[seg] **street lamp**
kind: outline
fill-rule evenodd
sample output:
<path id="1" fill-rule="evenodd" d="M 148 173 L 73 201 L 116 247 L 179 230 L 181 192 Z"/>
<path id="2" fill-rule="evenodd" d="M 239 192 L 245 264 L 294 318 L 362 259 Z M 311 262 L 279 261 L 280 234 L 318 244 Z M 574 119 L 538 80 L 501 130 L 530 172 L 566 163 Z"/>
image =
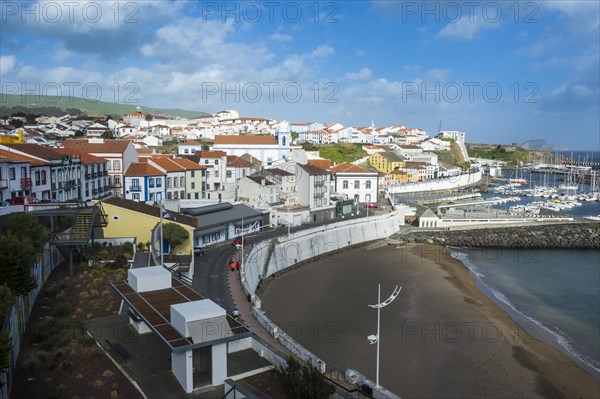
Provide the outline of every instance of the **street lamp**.
<path id="1" fill-rule="evenodd" d="M 372 308 L 377 308 L 377 335 L 369 335 L 367 338 L 370 344 L 377 344 L 376 371 L 376 383 L 375 388 L 381 388 L 379 381 L 379 375 L 380 341 L 380 312 L 382 308 L 388 305 L 393 302 L 400 292 L 403 287 L 396 286 L 389 298 L 382 302 L 381 303 L 380 296 L 380 284 L 378 284 L 378 303 L 374 305 L 367 305 Z"/>

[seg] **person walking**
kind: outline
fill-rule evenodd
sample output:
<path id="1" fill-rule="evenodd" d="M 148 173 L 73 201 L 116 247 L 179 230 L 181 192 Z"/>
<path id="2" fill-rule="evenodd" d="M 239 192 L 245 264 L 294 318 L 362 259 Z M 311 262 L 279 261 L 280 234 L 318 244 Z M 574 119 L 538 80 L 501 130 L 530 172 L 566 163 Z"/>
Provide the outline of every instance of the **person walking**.
<path id="1" fill-rule="evenodd" d="M 240 263 L 238 260 L 236 263 L 236 270 L 239 271 L 240 269 Z"/>

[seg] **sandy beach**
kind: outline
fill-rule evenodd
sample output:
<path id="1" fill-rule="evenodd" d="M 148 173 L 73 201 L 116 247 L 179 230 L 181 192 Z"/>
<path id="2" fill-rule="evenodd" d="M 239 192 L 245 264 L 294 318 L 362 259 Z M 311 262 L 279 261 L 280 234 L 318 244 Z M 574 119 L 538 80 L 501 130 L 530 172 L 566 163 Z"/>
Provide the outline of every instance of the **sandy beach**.
<path id="1" fill-rule="evenodd" d="M 387 298 L 397 284 L 403 287 L 399 296 L 392 304 L 382 310 L 380 384 L 404 398 L 538 398 L 543 397 L 600 398 L 600 383 L 563 353 L 539 340 L 517 325 L 506 312 L 480 292 L 473 277 L 464 265 L 450 256 L 444 247 L 429 245 L 417 245 L 398 249 L 389 247 L 368 251 L 364 247 L 336 254 L 279 276 L 270 282 L 262 294 L 263 306 L 268 316 L 299 342 L 327 362 L 328 367 L 342 366 L 358 370 L 371 379 L 375 379 L 376 345 L 368 345 L 367 336 L 376 333 L 377 311 L 366 306 L 377 302 L 377 284 L 381 282 L 382 300 Z M 537 334 L 534 328 L 528 328 L 533 335 Z"/>

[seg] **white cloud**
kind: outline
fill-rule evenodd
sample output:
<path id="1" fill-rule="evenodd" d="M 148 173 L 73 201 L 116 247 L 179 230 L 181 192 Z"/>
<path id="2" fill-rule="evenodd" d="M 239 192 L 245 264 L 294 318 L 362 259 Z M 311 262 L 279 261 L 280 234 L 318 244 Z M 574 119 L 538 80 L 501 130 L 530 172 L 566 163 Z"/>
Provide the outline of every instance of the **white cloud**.
<path id="1" fill-rule="evenodd" d="M 16 64 L 16 57 L 13 55 L 9 55 L 5 56 L 0 56 L 0 75 L 6 75 L 12 71 Z"/>
<path id="2" fill-rule="evenodd" d="M 359 80 L 370 79 L 372 75 L 372 71 L 368 68 L 363 68 L 356 72 L 350 72 L 345 75 L 342 79 L 343 80 Z"/>
<path id="3" fill-rule="evenodd" d="M 293 40 L 292 36 L 291 36 L 287 34 L 282 34 L 279 32 L 277 32 L 270 36 L 271 41 L 272 40 L 278 42 L 292 42 Z"/>
<path id="4" fill-rule="evenodd" d="M 437 38 L 464 40 L 472 40 L 476 38 L 480 32 L 491 29 L 495 29 L 499 27 L 499 22 L 489 22 L 480 17 L 473 16 L 473 18 L 467 17 L 461 18 L 455 22 L 450 22 L 437 34 Z"/>
<path id="5" fill-rule="evenodd" d="M 335 49 L 333 47 L 326 45 L 320 45 L 311 53 L 309 58 L 324 58 L 335 53 Z"/>

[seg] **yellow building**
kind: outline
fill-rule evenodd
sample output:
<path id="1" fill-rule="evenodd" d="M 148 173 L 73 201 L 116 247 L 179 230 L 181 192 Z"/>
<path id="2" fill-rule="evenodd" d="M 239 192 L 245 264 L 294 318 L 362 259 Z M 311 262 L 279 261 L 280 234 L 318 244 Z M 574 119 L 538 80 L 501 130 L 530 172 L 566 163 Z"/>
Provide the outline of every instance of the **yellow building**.
<path id="1" fill-rule="evenodd" d="M 370 155 L 368 161 L 370 166 L 383 173 L 387 174 L 391 173 L 394 169 L 399 168 L 403 168 L 405 165 L 405 158 L 396 154 L 393 152 L 377 152 Z"/>
<path id="2" fill-rule="evenodd" d="M 23 130 L 19 129 L 18 132 L 18 136 L 6 135 L 0 135 L 0 144 L 20 143 L 24 142 L 23 135 Z"/>
<path id="3" fill-rule="evenodd" d="M 146 243 L 151 241 L 151 232 L 160 222 L 160 207 L 148 205 L 142 202 L 138 202 L 115 197 L 101 201 L 106 216 L 107 226 L 103 228 L 104 238 L 136 237 L 138 242 Z M 189 232 L 189 237 L 186 242 L 176 247 L 172 254 L 185 255 L 191 255 L 193 248 L 193 234 L 194 230 L 197 226 L 197 219 L 193 217 L 170 211 L 168 213 L 176 219 L 174 220 L 163 219 L 163 223 L 174 223 L 180 225 Z"/>

